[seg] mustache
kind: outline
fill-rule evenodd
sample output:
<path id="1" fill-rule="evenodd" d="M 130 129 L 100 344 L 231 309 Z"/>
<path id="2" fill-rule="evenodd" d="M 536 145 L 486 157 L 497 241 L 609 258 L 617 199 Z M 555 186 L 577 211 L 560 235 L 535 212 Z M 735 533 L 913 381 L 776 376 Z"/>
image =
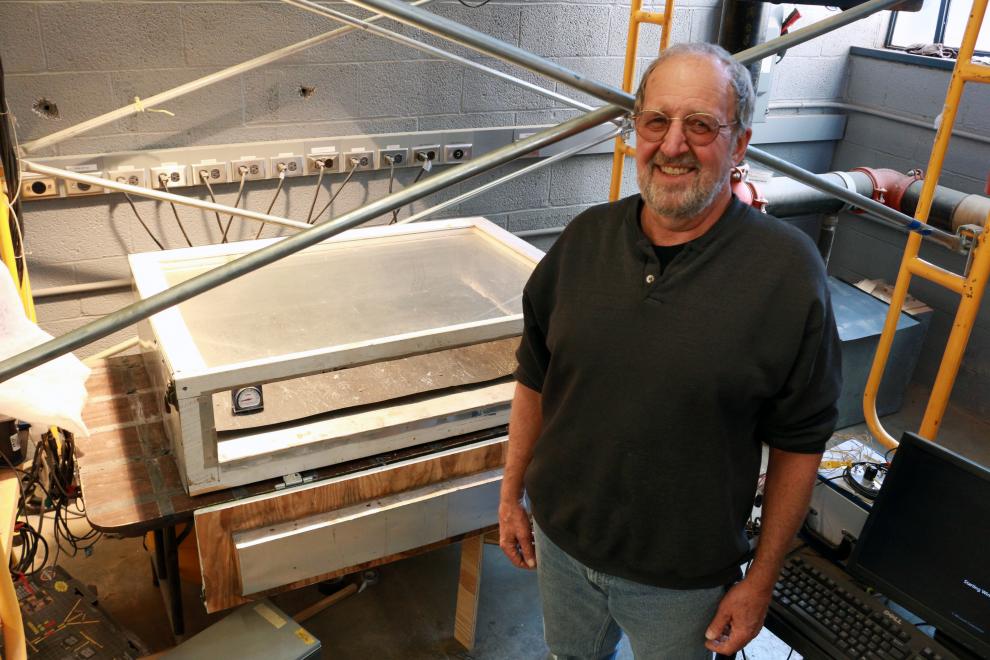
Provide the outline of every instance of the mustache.
<path id="1" fill-rule="evenodd" d="M 651 161 L 654 166 L 660 167 L 664 166 L 681 167 L 697 167 L 698 163 L 696 159 L 692 157 L 683 157 L 670 159 L 662 157 L 656 157 Z"/>

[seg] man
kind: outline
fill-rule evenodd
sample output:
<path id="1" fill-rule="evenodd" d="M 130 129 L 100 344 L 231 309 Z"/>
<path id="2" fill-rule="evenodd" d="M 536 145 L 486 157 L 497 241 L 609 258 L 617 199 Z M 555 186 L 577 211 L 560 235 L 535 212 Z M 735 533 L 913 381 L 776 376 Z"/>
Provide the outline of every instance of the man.
<path id="1" fill-rule="evenodd" d="M 834 427 L 839 386 L 838 342 L 822 263 L 811 241 L 791 227 L 742 204 L 730 192 L 730 169 L 742 159 L 751 135 L 753 92 L 748 72 L 717 45 L 693 44 L 670 47 L 646 72 L 635 99 L 639 195 L 587 210 L 571 223 L 534 272 L 524 291 L 524 322 L 499 516 L 501 547 L 516 566 L 538 569 L 547 643 L 555 658 L 610 658 L 624 630 L 637 658 L 703 658 L 738 651 L 760 630 L 785 553 L 804 516 L 824 445 Z M 770 446 L 760 541 L 747 577 L 737 582 L 749 548 L 743 529 L 752 507 L 761 461 L 761 442 Z M 524 484 L 536 525 L 532 527 L 522 503 Z"/>

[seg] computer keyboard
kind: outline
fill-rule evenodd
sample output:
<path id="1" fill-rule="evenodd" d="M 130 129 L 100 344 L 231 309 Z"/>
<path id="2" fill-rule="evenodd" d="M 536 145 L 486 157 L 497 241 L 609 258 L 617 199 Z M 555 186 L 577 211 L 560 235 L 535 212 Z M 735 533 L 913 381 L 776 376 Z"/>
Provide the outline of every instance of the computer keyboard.
<path id="1" fill-rule="evenodd" d="M 957 656 L 885 607 L 882 602 L 859 587 L 839 568 L 821 557 L 796 555 L 789 558 L 774 589 L 770 615 L 776 617 L 800 636 L 812 643 L 818 652 L 802 653 L 807 657 L 821 657 L 858 660 L 863 659 L 956 660 Z"/>

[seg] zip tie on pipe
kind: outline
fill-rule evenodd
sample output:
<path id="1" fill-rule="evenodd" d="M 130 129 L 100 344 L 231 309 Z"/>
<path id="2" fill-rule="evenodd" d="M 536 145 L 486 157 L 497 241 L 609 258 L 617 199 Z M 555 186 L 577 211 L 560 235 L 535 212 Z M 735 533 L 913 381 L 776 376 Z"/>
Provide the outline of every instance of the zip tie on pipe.
<path id="1" fill-rule="evenodd" d="M 175 113 L 165 109 L 151 108 L 146 108 L 139 96 L 134 96 L 134 103 L 135 111 L 140 113 L 149 112 L 161 113 L 171 117 L 176 117 Z"/>

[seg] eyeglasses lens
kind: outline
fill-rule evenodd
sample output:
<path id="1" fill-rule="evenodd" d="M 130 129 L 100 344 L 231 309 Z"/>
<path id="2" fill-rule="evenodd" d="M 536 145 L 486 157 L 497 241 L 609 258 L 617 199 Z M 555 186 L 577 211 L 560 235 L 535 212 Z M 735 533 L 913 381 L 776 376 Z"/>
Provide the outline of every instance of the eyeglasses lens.
<path id="1" fill-rule="evenodd" d="M 712 142 L 718 134 L 721 127 L 719 121 L 714 116 L 703 113 L 695 113 L 679 119 L 683 122 L 684 137 L 693 146 L 704 146 Z M 671 118 L 661 112 L 653 111 L 644 111 L 636 115 L 635 120 L 636 131 L 643 139 L 653 142 L 661 141 L 666 134 L 675 118 Z"/>

